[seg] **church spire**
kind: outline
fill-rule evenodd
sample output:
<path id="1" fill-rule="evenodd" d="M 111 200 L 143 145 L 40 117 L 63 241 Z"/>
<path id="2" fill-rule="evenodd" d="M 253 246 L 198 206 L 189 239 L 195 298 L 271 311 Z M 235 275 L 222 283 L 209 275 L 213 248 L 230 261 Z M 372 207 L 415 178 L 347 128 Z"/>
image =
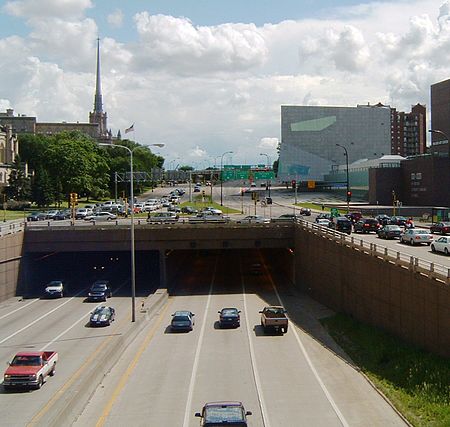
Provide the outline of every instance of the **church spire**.
<path id="1" fill-rule="evenodd" d="M 100 46 L 99 42 L 100 40 L 101 39 L 97 38 L 97 60 L 96 81 L 96 88 L 94 100 L 94 113 L 99 113 L 103 112 L 102 105 L 101 83 L 100 70 Z"/>

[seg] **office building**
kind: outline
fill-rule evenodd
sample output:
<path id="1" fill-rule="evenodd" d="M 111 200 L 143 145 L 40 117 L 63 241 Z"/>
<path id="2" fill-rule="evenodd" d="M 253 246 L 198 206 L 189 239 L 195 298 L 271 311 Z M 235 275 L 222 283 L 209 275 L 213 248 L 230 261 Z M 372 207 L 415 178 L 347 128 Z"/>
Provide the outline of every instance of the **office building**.
<path id="1" fill-rule="evenodd" d="M 379 105 L 359 105 L 355 107 L 303 106 L 281 106 L 281 139 L 278 177 L 282 181 L 324 181 L 324 176 L 330 172 L 337 165 L 346 164 L 345 151 L 339 144 L 347 149 L 349 163 L 362 159 L 375 159 L 391 153 L 391 128 L 390 124 L 391 112 L 390 106 Z"/>
<path id="2" fill-rule="evenodd" d="M 431 146 L 429 149 L 430 153 L 445 154 L 449 153 L 449 144 L 448 140 L 450 133 L 450 79 L 445 80 L 431 85 L 431 129 L 440 131 L 440 133 L 434 131 L 431 135 Z"/>

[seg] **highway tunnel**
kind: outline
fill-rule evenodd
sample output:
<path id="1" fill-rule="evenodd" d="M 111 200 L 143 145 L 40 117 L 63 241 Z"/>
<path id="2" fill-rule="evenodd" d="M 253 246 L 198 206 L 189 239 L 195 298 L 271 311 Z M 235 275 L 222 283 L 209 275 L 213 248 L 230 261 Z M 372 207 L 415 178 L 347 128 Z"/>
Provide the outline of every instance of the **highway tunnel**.
<path id="1" fill-rule="evenodd" d="M 288 281 L 294 278 L 293 250 L 289 249 L 236 249 L 202 250 L 184 250 L 136 251 L 135 259 L 136 273 L 136 295 L 139 297 L 148 295 L 159 287 L 166 287 L 171 294 L 209 293 L 211 283 L 219 283 L 221 292 L 242 292 L 242 287 L 249 276 L 254 276 L 250 282 L 254 285 L 259 276 L 270 274 L 284 275 Z M 61 280 L 65 281 L 66 295 L 69 296 L 84 292 L 95 280 L 104 279 L 109 280 L 116 295 L 125 296 L 130 294 L 131 260 L 130 251 L 98 252 L 35 252 L 25 254 L 21 264 L 20 278 L 17 289 L 17 295 L 23 295 L 27 297 L 35 297 L 42 294 L 45 284 L 52 280 Z"/>

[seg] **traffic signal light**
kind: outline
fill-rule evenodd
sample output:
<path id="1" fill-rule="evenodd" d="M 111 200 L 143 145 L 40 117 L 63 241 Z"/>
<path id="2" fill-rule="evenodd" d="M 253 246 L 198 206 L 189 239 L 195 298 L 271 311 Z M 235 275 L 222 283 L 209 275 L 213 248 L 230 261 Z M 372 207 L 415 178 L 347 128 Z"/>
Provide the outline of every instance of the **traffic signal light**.
<path id="1" fill-rule="evenodd" d="M 296 180 L 292 180 L 291 183 L 293 189 L 297 188 L 296 187 L 296 183 L 297 185 Z"/>
<path id="2" fill-rule="evenodd" d="M 351 200 L 352 193 L 351 191 L 347 191 L 347 202 L 350 202 Z"/>
<path id="3" fill-rule="evenodd" d="M 74 206 L 78 205 L 78 195 L 79 194 L 71 192 L 73 193 L 70 193 L 70 202 L 71 206 Z"/>

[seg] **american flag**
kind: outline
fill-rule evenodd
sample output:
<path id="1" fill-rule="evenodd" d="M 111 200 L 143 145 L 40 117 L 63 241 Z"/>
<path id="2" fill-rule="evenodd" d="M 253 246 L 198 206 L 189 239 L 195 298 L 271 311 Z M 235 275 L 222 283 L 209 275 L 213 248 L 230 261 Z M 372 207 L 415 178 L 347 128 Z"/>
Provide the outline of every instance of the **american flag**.
<path id="1" fill-rule="evenodd" d="M 130 132 L 134 131 L 134 122 L 129 128 L 125 129 L 125 134 Z"/>

